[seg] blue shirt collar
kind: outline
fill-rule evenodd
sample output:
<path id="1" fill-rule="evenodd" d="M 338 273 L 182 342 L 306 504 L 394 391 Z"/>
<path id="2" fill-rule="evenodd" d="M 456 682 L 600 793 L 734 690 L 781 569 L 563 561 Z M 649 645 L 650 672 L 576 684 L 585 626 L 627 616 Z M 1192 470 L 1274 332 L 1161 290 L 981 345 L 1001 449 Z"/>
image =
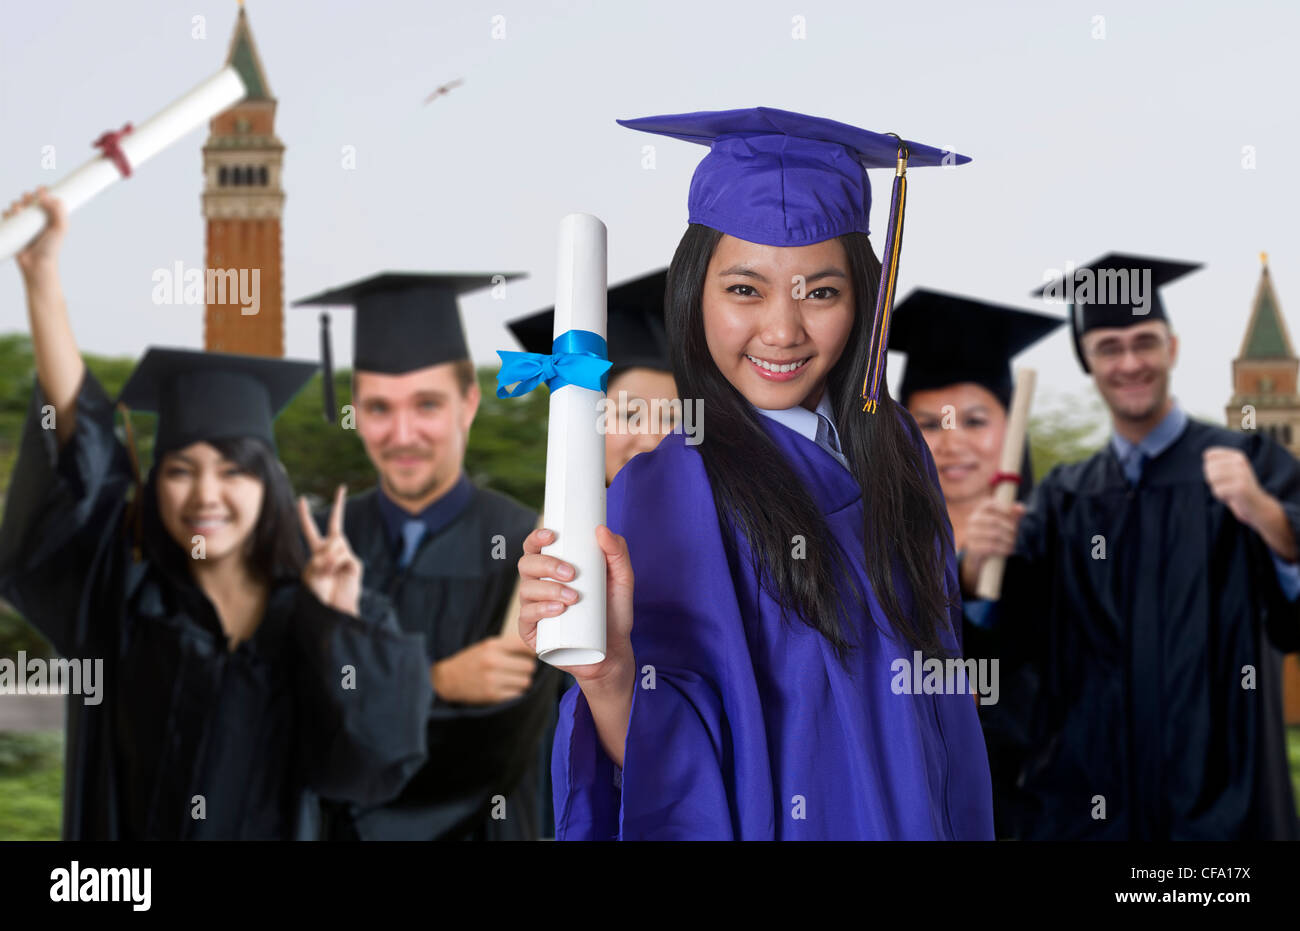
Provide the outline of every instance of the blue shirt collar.
<path id="1" fill-rule="evenodd" d="M 815 411 L 810 411 L 800 405 L 782 410 L 772 410 L 753 407 L 757 412 L 784 425 L 815 443 L 818 424 L 818 413 L 825 417 L 835 438 L 836 445 L 842 449 L 827 391 L 823 391 L 823 395 Z"/>
<path id="2" fill-rule="evenodd" d="M 1148 459 L 1153 459 L 1162 453 L 1178 439 L 1188 424 L 1188 416 L 1175 399 L 1169 412 L 1151 431 L 1135 445 L 1118 434 L 1113 432 L 1110 439 L 1112 448 L 1118 460 L 1123 464 L 1128 462 L 1135 449 L 1140 449 Z"/>
<path id="3" fill-rule="evenodd" d="M 400 552 L 403 540 L 401 527 L 410 520 L 421 520 L 426 526 L 425 539 L 442 530 L 459 516 L 468 505 L 473 495 L 474 487 L 463 471 L 456 483 L 442 496 L 417 513 L 407 511 L 387 496 L 380 484 L 377 499 L 387 536 L 391 544 Z"/>

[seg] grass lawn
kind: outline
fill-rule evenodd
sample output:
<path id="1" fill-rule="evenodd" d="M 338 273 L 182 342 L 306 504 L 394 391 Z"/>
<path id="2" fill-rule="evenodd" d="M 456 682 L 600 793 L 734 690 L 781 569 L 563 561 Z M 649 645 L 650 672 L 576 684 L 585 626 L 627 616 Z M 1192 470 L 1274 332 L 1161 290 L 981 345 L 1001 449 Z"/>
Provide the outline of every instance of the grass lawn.
<path id="1" fill-rule="evenodd" d="M 0 840 L 58 840 L 60 836 L 63 738 L 62 732 L 0 733 Z"/>

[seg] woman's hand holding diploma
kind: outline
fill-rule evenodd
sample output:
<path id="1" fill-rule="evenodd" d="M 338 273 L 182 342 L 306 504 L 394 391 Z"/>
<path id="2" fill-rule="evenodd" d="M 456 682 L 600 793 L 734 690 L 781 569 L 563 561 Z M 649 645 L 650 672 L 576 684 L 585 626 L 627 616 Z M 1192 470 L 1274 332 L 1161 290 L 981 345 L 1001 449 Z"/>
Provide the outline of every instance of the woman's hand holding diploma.
<path id="1" fill-rule="evenodd" d="M 46 213 L 47 224 L 42 233 L 16 255 L 16 260 L 26 283 L 57 283 L 58 255 L 67 230 L 67 212 L 62 203 L 48 193 L 43 185 L 12 202 L 0 217 L 6 220 L 35 202 Z"/>
<path id="2" fill-rule="evenodd" d="M 636 678 L 636 666 L 630 638 L 633 622 L 633 572 L 626 540 L 603 525 L 596 528 L 597 542 L 604 554 L 607 568 L 606 595 L 606 659 L 596 664 L 558 667 L 574 676 L 587 699 L 600 740 L 608 756 L 621 768 Z M 541 553 L 542 548 L 554 542 L 554 531 L 541 528 L 532 532 L 523 542 L 524 555 L 518 563 L 520 578 L 519 636 L 531 647 L 535 647 L 538 623 L 545 618 L 558 616 L 578 599 L 578 593 L 564 584 L 574 578 L 574 568 L 563 560 Z"/>
<path id="3" fill-rule="evenodd" d="M 989 496 L 977 506 L 968 520 L 966 533 L 965 554 L 961 568 L 961 586 L 963 595 L 970 596 L 975 590 L 979 574 L 985 561 L 992 556 L 1008 557 L 1014 552 L 1018 525 L 1026 510 L 1025 505 L 1019 502 L 1004 504 Z"/>

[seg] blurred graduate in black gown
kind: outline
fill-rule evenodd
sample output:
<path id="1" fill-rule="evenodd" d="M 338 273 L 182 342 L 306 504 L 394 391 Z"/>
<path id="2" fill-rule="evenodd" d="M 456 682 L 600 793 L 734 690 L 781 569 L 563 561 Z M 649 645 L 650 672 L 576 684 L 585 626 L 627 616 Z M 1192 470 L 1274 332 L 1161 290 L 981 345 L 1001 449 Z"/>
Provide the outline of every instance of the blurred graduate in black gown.
<path id="1" fill-rule="evenodd" d="M 61 205 L 44 194 L 40 201 L 51 220 L 45 232 L 17 258 L 27 289 L 37 379 L 0 530 L 0 593 L 68 659 L 102 662 L 102 680 L 95 703 L 69 696 L 63 835 L 69 839 L 290 839 L 316 836 L 315 796 L 376 804 L 396 794 L 425 758 L 423 720 L 412 710 L 429 696 L 421 639 L 401 633 L 386 600 L 362 589 L 362 569 L 336 525 L 317 535 L 276 457 L 272 419 L 316 369 L 311 363 L 183 350 L 149 349 L 122 392 L 119 403 L 158 415 L 153 467 L 129 509 L 127 496 L 135 481 L 131 454 L 114 436 L 114 404 L 77 354 L 59 281 L 56 258 L 67 225 Z"/>
<path id="2" fill-rule="evenodd" d="M 1019 665 L 1035 668 L 1040 684 L 1019 784 L 1023 817 L 1016 834 L 1026 839 L 1294 839 L 1296 823 L 1282 721 L 1280 652 L 1300 647 L 1300 466 L 1286 450 L 1259 431 L 1236 432 L 1190 419 L 1169 391 L 1178 348 L 1159 290 L 1199 265 L 1112 253 L 1038 292 L 1068 302 L 1076 354 L 1110 410 L 1113 433 L 1105 447 L 1083 462 L 1055 467 L 1037 487 L 1027 508 L 986 502 L 971 515 L 961 582 L 966 593 L 989 554 L 1009 555 L 1003 589 L 988 618 L 1005 677 Z"/>
<path id="3" fill-rule="evenodd" d="M 547 800 L 539 794 L 538 756 L 559 679 L 558 671 L 540 662 L 519 637 L 510 610 L 524 538 L 537 523 L 537 513 L 503 494 L 478 486 L 463 472 L 464 455 L 481 395 L 459 317 L 457 295 L 493 284 L 486 275 L 385 273 L 298 301 L 296 305 L 355 306 L 353 377 L 355 428 L 377 473 L 378 485 L 348 499 L 344 521 L 345 535 L 365 565 L 368 583 L 392 598 L 403 628 L 425 635 L 434 700 L 426 708 L 430 762 L 394 801 L 382 806 L 326 806 L 327 836 L 333 839 L 394 840 L 528 840 L 537 838 Z M 341 422 L 332 399 L 326 401 L 331 422 Z"/>
<path id="4" fill-rule="evenodd" d="M 1013 390 L 1010 359 L 1058 329 L 1063 319 L 933 290 L 916 289 L 897 305 L 890 333 L 890 349 L 907 353 L 898 397 L 917 422 L 934 458 L 960 561 L 963 557 L 968 518 L 977 506 L 992 495 L 1000 478 L 1017 482 L 1016 501 L 1026 501 L 1034 485 L 1028 438 L 1018 476 L 999 476 L 1000 461 Z M 1011 676 L 1002 673 L 996 703 L 980 705 L 980 718 L 989 755 L 996 837 L 1012 837 L 1017 796 L 1015 784 L 1026 745 L 1028 724 L 1037 690 L 1036 672 L 1026 665 Z M 984 606 L 967 602 L 963 616 L 963 644 L 965 655 L 977 658 L 987 652 L 983 634 Z"/>

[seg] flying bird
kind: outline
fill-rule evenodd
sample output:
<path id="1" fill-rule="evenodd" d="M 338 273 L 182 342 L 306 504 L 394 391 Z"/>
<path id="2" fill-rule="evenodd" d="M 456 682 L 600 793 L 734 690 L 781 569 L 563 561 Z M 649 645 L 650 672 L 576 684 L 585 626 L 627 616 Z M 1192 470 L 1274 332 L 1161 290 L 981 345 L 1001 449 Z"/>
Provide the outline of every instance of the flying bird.
<path id="1" fill-rule="evenodd" d="M 463 79 L 458 78 L 453 81 L 439 87 L 424 100 L 424 105 L 426 105 L 438 97 L 446 94 L 451 90 L 463 83 Z"/>

